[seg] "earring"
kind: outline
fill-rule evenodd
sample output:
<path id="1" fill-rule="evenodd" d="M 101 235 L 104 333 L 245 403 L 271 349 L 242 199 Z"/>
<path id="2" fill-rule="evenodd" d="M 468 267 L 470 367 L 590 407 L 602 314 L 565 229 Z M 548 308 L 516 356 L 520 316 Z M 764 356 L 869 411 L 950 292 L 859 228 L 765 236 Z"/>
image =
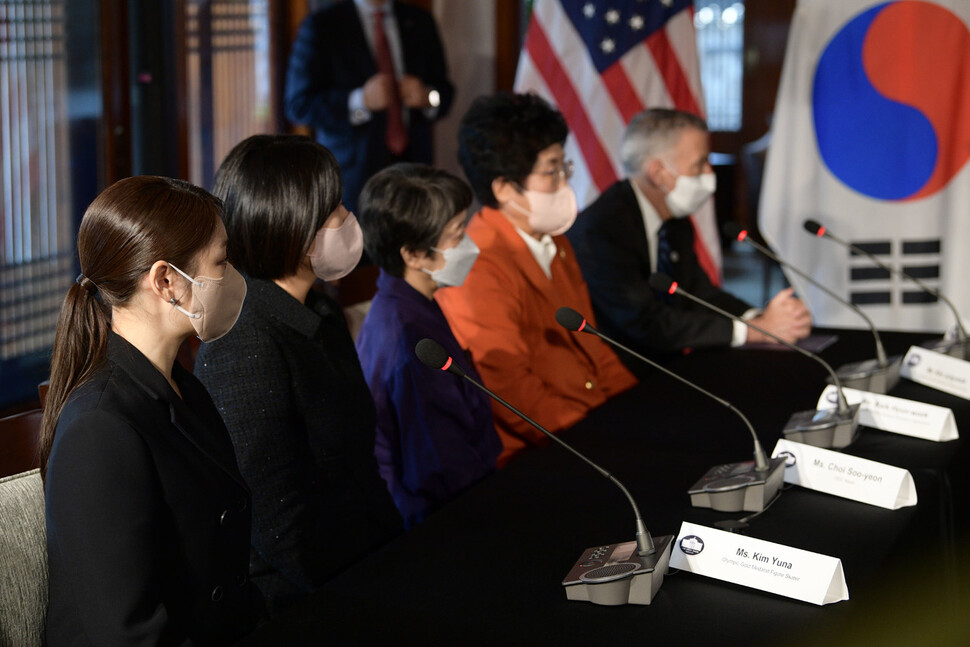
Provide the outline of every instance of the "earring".
<path id="1" fill-rule="evenodd" d="M 177 304 L 177 303 L 174 297 L 173 297 L 169 299 L 169 303 L 174 306 Z"/>

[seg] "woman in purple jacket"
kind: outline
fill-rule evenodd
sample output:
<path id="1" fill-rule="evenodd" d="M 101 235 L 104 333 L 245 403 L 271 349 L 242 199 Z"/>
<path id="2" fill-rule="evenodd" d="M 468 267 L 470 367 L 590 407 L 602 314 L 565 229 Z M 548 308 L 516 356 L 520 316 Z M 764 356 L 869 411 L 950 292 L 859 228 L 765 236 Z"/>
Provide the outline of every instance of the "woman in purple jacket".
<path id="1" fill-rule="evenodd" d="M 434 298 L 436 289 L 461 285 L 479 251 L 464 231 L 472 195 L 467 185 L 453 175 L 424 165 L 400 164 L 380 172 L 367 182 L 360 198 L 360 221 L 368 254 L 381 268 L 377 292 L 356 342 L 364 373 L 377 407 L 377 436 L 375 452 L 380 471 L 408 528 L 412 526 L 473 483 L 494 470 L 501 445 L 493 425 L 489 398 L 464 380 L 425 367 L 414 354 L 415 343 L 426 337 L 438 341 L 467 373 L 477 379 L 477 373 L 456 340 Z"/>

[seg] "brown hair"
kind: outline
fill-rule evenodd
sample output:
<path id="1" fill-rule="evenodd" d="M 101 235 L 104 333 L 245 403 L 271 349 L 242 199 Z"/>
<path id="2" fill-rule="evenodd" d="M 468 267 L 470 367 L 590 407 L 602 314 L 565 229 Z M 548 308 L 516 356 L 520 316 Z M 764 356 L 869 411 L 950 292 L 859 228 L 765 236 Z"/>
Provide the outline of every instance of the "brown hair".
<path id="1" fill-rule="evenodd" d="M 199 254 L 210 242 L 217 228 L 222 210 L 220 201 L 202 189 L 183 181 L 162 177 L 140 176 L 121 180 L 104 190 L 86 210 L 79 229 L 77 245 L 81 274 L 68 291 L 59 315 L 52 354 L 50 384 L 43 420 L 40 452 L 41 472 L 45 478 L 56 426 L 64 405 L 73 391 L 88 379 L 104 361 L 108 334 L 111 326 L 111 308 L 124 305 L 136 294 L 140 280 L 157 260 L 166 260 L 192 274 Z"/>

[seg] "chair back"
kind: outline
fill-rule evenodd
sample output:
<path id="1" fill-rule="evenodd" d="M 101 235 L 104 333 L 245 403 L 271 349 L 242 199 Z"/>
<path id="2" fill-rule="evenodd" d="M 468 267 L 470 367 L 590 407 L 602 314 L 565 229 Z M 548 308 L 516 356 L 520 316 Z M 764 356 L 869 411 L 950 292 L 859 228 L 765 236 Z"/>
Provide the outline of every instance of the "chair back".
<path id="1" fill-rule="evenodd" d="M 770 131 L 758 139 L 742 146 L 740 152 L 741 167 L 744 178 L 748 216 L 746 226 L 750 235 L 754 235 L 759 242 L 763 242 L 759 226 L 760 198 L 766 157 L 771 139 Z"/>
<path id="2" fill-rule="evenodd" d="M 44 490 L 39 470 L 35 469 L 28 472 L 0 478 L 0 647 L 31 647 L 43 645 L 48 597 L 48 571 L 46 539 Z"/>
<path id="3" fill-rule="evenodd" d="M 43 409 L 46 404 L 46 400 L 50 385 L 49 379 L 38 384 L 38 392 L 40 404 L 40 408 Z"/>
<path id="4" fill-rule="evenodd" d="M 39 450 L 42 415 L 41 408 L 9 416 L 0 419 L 0 477 L 22 473 L 40 466 Z"/>

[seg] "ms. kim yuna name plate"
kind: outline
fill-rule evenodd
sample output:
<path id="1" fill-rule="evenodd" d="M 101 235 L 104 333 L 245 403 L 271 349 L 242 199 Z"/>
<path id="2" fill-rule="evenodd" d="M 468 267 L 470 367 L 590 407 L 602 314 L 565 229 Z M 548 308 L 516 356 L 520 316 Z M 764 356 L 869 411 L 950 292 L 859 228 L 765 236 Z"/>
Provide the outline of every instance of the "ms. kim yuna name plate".
<path id="1" fill-rule="evenodd" d="M 671 554 L 670 567 L 819 605 L 847 600 L 849 598 L 841 561 L 836 558 L 754 538 L 684 522 Z"/>

